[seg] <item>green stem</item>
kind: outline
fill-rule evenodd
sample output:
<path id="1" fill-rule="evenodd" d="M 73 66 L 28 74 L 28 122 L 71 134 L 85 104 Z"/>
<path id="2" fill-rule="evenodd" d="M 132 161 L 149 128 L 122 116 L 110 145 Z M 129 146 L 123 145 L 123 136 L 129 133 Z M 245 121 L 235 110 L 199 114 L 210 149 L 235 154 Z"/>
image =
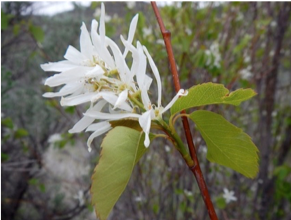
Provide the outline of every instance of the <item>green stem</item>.
<path id="1" fill-rule="evenodd" d="M 142 111 L 142 112 L 146 112 L 146 110 L 143 104 L 139 101 L 137 99 L 135 95 L 132 95 L 128 94 L 128 97 L 130 100 L 131 101 L 139 107 Z"/>
<path id="2" fill-rule="evenodd" d="M 170 127 L 166 122 L 161 119 L 156 121 L 174 141 L 173 142 L 176 148 L 180 153 L 189 167 L 193 167 L 195 164 L 185 146 L 183 142 L 179 136 L 178 136 L 177 132 Z"/>

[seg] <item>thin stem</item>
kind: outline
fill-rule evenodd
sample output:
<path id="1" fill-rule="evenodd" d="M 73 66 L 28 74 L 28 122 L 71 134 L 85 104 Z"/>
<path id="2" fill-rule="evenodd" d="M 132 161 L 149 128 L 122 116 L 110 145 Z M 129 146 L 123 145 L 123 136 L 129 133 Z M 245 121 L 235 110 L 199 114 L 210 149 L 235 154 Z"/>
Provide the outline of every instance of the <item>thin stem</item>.
<path id="1" fill-rule="evenodd" d="M 182 121 L 191 157 L 194 162 L 194 166 L 189 167 L 195 177 L 203 197 L 204 202 L 207 208 L 209 216 L 211 220 L 216 220 L 218 219 L 210 197 L 202 172 L 200 168 L 199 162 L 197 157 L 189 124 L 187 117 L 182 117 Z M 178 73 L 174 56 L 171 44 L 171 34 L 165 27 L 156 4 L 155 2 L 151 2 L 151 3 L 162 33 L 166 47 L 170 64 L 176 92 L 180 91 L 180 85 Z M 182 110 L 181 114 L 185 114 L 186 112 Z"/>
<path id="2" fill-rule="evenodd" d="M 170 127 L 174 129 L 174 125 L 177 119 L 181 117 L 189 117 L 189 115 L 187 114 L 179 114 L 175 115 L 172 115 L 170 118 L 169 123 Z"/>
<path id="3" fill-rule="evenodd" d="M 137 100 L 135 96 L 128 93 L 128 97 L 130 100 L 131 101 L 139 107 L 142 111 L 143 112 L 145 112 L 147 110 L 145 109 L 143 104 Z"/>
<path id="4" fill-rule="evenodd" d="M 195 165 L 194 162 L 189 154 L 189 153 L 186 148 L 183 142 L 179 136 L 178 136 L 177 132 L 170 127 L 165 121 L 161 120 L 157 120 L 156 122 L 162 127 L 165 133 L 167 133 L 170 138 L 178 151 L 179 151 L 188 166 L 188 167 L 192 167 Z"/>

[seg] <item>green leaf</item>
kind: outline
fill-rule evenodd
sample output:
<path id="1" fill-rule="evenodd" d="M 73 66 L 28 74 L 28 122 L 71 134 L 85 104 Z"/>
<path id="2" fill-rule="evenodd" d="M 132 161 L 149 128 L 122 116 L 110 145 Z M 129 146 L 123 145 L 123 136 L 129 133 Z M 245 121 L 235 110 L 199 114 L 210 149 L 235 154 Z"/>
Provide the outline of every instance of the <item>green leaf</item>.
<path id="1" fill-rule="evenodd" d="M 250 35 L 246 34 L 237 46 L 233 49 L 233 53 L 235 54 L 239 54 L 243 51 L 242 50 L 246 48 L 249 43 L 249 42 L 252 38 Z"/>
<path id="2" fill-rule="evenodd" d="M 13 33 L 16 37 L 19 33 L 20 31 L 20 25 L 19 24 L 15 24 L 13 27 Z"/>
<path id="3" fill-rule="evenodd" d="M 1 10 L 0 11 L 0 30 L 4 30 L 7 29 L 9 21 L 9 17 Z"/>
<path id="4" fill-rule="evenodd" d="M 65 112 L 66 112 L 70 114 L 74 114 L 75 112 L 75 106 L 70 106 L 65 108 Z"/>
<path id="5" fill-rule="evenodd" d="M 14 126 L 13 123 L 12 119 L 9 117 L 6 118 L 1 120 L 1 124 L 3 127 L 7 127 L 11 129 L 13 129 Z"/>
<path id="6" fill-rule="evenodd" d="M 41 27 L 32 25 L 30 25 L 29 28 L 30 33 L 32 34 L 35 39 L 39 42 L 42 42 L 44 38 L 44 33 Z"/>
<path id="7" fill-rule="evenodd" d="M 219 197 L 215 199 L 216 205 L 219 209 L 224 209 L 226 206 L 226 202 L 224 198 L 223 197 Z"/>
<path id="8" fill-rule="evenodd" d="M 114 127 L 105 137 L 101 145 L 102 149 L 99 163 L 95 168 L 92 178 L 92 185 L 91 189 L 92 199 L 92 203 L 95 207 L 96 215 L 102 220 L 107 218 L 111 210 L 124 190 L 129 180 L 134 167 L 138 161 L 147 150 L 144 146 L 144 133 L 127 127 Z M 153 136 L 150 137 L 152 140 Z"/>
<path id="9" fill-rule="evenodd" d="M 46 190 L 45 184 L 41 183 L 40 185 L 39 183 L 39 189 L 43 194 Z"/>
<path id="10" fill-rule="evenodd" d="M 253 89 L 239 89 L 233 92 L 229 93 L 229 90 L 221 84 L 217 84 L 209 82 L 211 83 L 206 83 L 191 87 L 188 91 L 188 95 L 180 97 L 171 108 L 171 114 L 175 114 L 185 109 L 206 105 L 215 104 L 224 104 L 239 105 L 243 101 L 247 100 L 256 95 Z"/>
<path id="11" fill-rule="evenodd" d="M 31 185 L 37 185 L 39 183 L 39 179 L 35 178 L 30 178 L 32 179 L 29 179 L 28 183 Z"/>
<path id="12" fill-rule="evenodd" d="M 9 161 L 9 155 L 5 153 L 2 153 L 1 151 L 1 161 L 2 163 L 7 161 L 8 159 Z"/>
<path id="13" fill-rule="evenodd" d="M 16 130 L 15 134 L 15 138 L 21 138 L 27 136 L 28 136 L 29 133 L 28 132 L 26 129 L 21 128 L 17 130 Z"/>
<path id="14" fill-rule="evenodd" d="M 240 129 L 230 123 L 226 120 L 220 115 L 207 111 L 199 110 L 192 113 L 190 117 L 195 123 L 207 145 L 207 158 L 208 160 L 230 168 L 250 178 L 254 178 L 258 172 L 258 149 L 254 144 L 249 136 Z"/>

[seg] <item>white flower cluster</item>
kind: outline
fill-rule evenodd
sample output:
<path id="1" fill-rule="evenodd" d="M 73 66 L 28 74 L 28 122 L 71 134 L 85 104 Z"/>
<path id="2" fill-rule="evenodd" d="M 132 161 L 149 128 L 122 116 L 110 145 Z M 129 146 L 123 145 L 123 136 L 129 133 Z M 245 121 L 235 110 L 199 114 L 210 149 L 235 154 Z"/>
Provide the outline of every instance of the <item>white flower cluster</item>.
<path id="1" fill-rule="evenodd" d="M 141 127 L 145 133 L 145 146 L 148 147 L 150 143 L 149 137 L 149 133 L 151 126 L 151 120 L 160 118 L 163 113 L 168 110 L 181 95 L 186 95 L 185 90 L 180 90 L 170 103 L 164 109 L 161 104 L 161 79 L 157 68 L 152 58 L 146 48 L 137 41 L 136 47 L 132 43 L 138 20 L 138 14 L 132 20 L 130 26 L 127 41 L 121 36 L 121 40 L 125 48 L 123 54 L 117 44 L 105 35 L 105 9 L 102 3 L 99 29 L 97 20 L 92 21 L 90 35 L 84 23 L 81 27 L 80 44 L 80 52 L 70 45 L 64 57 L 66 60 L 53 63 L 44 64 L 40 67 L 45 71 L 59 72 L 46 80 L 44 84 L 53 87 L 64 85 L 59 91 L 54 93 L 50 92 L 44 94 L 43 97 L 54 97 L 61 96 L 61 106 L 73 106 L 85 103 L 90 103 L 90 108 L 84 113 L 84 117 L 68 132 L 73 133 L 84 131 L 93 131 L 87 142 L 89 151 L 91 151 L 91 143 L 94 138 L 112 129 L 109 121 L 118 120 L 127 118 L 138 120 Z M 153 79 L 146 74 L 147 62 L 148 61 L 152 70 L 157 83 L 158 91 L 158 96 L 157 105 L 153 105 L 149 99 L 148 92 Z M 131 67 L 128 66 L 125 59 L 130 52 L 132 56 L 132 63 Z M 95 122 L 96 119 L 100 121 Z"/>
<path id="2" fill-rule="evenodd" d="M 239 71 L 239 73 L 242 79 L 246 80 L 250 80 L 253 76 L 253 73 L 251 71 L 251 66 L 248 66 L 248 67 Z"/>
<path id="3" fill-rule="evenodd" d="M 207 56 L 207 60 L 206 65 L 208 66 L 212 65 L 218 68 L 220 68 L 221 55 L 219 51 L 219 46 L 217 42 L 214 42 L 210 47 L 210 49 L 205 51 L 205 53 Z"/>

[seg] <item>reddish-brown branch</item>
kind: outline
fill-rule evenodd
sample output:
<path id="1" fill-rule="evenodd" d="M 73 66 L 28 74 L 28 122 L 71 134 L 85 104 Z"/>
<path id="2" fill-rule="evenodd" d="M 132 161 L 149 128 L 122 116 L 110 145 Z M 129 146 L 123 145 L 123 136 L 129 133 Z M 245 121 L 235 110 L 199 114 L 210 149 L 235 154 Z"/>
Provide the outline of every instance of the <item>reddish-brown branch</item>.
<path id="1" fill-rule="evenodd" d="M 192 135 L 190 129 L 189 123 L 187 117 L 182 117 L 182 121 L 188 145 L 189 150 L 191 157 L 194 162 L 195 166 L 193 167 L 189 167 L 195 177 L 201 192 L 211 220 L 215 220 L 218 219 L 211 200 L 202 172 L 200 168 L 198 159 L 196 153 L 195 147 L 193 141 Z M 166 47 L 167 51 L 174 83 L 175 89 L 177 93 L 181 89 L 180 85 L 178 73 L 174 56 L 171 44 L 171 34 L 165 27 L 161 17 L 159 11 L 155 2 L 151 2 L 152 6 L 162 33 Z M 186 113 L 185 111 L 181 111 L 182 114 Z"/>

